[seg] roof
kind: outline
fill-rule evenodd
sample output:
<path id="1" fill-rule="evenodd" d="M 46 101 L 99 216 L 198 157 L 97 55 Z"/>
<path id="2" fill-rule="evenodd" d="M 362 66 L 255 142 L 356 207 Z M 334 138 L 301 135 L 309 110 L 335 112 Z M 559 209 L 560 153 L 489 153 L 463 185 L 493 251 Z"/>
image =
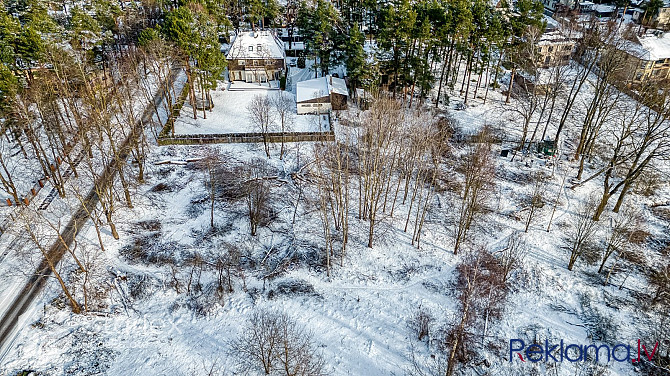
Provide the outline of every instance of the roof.
<path id="1" fill-rule="evenodd" d="M 594 11 L 601 13 L 609 13 L 614 12 L 615 8 L 614 6 L 601 4 L 597 4 L 595 5 L 594 6 Z"/>
<path id="2" fill-rule="evenodd" d="M 633 43 L 629 46 L 628 51 L 635 56 L 643 60 L 652 61 L 670 58 L 670 33 L 666 33 L 661 36 L 650 35 L 650 34 L 644 36 L 638 37 L 639 44 Z"/>
<path id="3" fill-rule="evenodd" d="M 226 58 L 228 59 L 285 59 L 285 53 L 282 42 L 270 31 L 250 31 L 248 32 L 240 32 L 232 42 Z"/>
<path id="4" fill-rule="evenodd" d="M 536 43 L 539 45 L 571 45 L 575 44 L 575 40 L 566 36 L 559 30 L 555 30 L 549 32 L 543 33 L 540 37 L 539 41 Z"/>
<path id="5" fill-rule="evenodd" d="M 326 76 L 299 82 L 297 83 L 296 92 L 296 102 L 302 102 L 317 98 L 328 96 L 332 93 L 348 96 L 348 92 L 345 81 L 344 79 L 333 77 L 329 75 Z"/>

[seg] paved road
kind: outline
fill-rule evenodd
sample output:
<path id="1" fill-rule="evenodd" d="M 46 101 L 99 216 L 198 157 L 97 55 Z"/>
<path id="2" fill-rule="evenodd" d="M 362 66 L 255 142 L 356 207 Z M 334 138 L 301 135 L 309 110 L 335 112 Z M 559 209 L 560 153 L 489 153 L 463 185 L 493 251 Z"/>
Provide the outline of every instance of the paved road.
<path id="1" fill-rule="evenodd" d="M 0 349 L 6 348 L 4 352 L 0 351 L 0 364 L 2 359 L 10 349 L 19 331 L 14 329 L 22 315 L 28 311 L 31 305 L 49 279 L 51 272 L 49 261 L 45 257 L 19 293 L 14 299 L 10 307 L 0 319 Z M 84 201 L 65 227 L 61 234 L 62 238 L 69 247 L 79 231 L 88 219 L 89 208 L 94 208 L 98 203 L 99 199 L 94 188 L 91 188 Z M 117 165 L 114 161 L 107 165 L 103 173 L 96 182 L 96 186 L 106 186 L 113 183 L 117 170 Z M 56 241 L 48 251 L 48 259 L 56 266 L 68 249 L 60 241 Z M 149 123 L 154 113 L 154 108 L 148 105 L 141 118 L 134 126 L 137 134 L 144 131 L 143 126 Z M 126 160 L 130 153 L 130 136 L 121 143 L 121 160 Z M 154 105 L 159 106 L 165 96 L 162 87 L 153 99 Z M 181 68 L 175 66 L 172 71 L 172 79 L 176 77 Z"/>

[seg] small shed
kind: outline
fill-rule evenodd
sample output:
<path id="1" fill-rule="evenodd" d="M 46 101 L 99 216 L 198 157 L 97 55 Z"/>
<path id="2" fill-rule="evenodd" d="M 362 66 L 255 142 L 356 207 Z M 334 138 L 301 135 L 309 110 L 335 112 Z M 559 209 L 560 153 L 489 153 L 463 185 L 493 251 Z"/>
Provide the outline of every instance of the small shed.
<path id="1" fill-rule="evenodd" d="M 323 77 L 298 82 L 296 86 L 296 95 L 297 113 L 302 114 L 325 113 L 331 110 L 342 110 L 347 109 L 348 91 L 344 79 L 339 78 L 328 75 Z"/>
<path id="2" fill-rule="evenodd" d="M 554 140 L 544 140 L 544 141 L 538 144 L 538 152 L 543 154 L 546 156 L 555 156 L 556 154 L 556 149 L 555 145 Z"/>

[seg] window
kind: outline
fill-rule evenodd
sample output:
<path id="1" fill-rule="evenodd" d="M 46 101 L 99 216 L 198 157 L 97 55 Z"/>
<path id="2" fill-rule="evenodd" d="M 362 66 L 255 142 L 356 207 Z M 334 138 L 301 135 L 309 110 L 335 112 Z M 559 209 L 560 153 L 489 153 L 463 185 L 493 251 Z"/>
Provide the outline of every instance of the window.
<path id="1" fill-rule="evenodd" d="M 239 60 L 239 63 L 238 64 L 242 66 L 246 65 L 245 64 L 245 60 Z"/>
<path id="2" fill-rule="evenodd" d="M 257 50 L 259 53 L 262 49 L 262 45 L 261 44 L 257 44 Z"/>
<path id="3" fill-rule="evenodd" d="M 265 60 L 265 65 L 272 65 L 272 60 Z"/>
<path id="4" fill-rule="evenodd" d="M 548 50 L 549 52 L 553 52 L 553 48 L 555 48 L 553 46 L 549 46 Z"/>
<path id="5" fill-rule="evenodd" d="M 253 51 L 253 46 L 249 46 L 249 51 Z"/>

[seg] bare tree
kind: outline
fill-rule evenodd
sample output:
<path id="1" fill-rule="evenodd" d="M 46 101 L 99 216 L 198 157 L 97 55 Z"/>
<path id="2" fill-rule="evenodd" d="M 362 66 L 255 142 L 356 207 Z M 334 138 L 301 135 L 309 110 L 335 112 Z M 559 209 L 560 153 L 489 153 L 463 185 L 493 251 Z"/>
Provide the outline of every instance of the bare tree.
<path id="1" fill-rule="evenodd" d="M 210 227 L 214 228 L 214 210 L 217 197 L 218 185 L 220 183 L 220 179 L 218 175 L 219 166 L 222 162 L 221 156 L 217 149 L 208 149 L 204 158 L 203 158 L 196 163 L 204 170 L 206 175 L 205 184 L 208 189 L 210 200 Z"/>
<path id="2" fill-rule="evenodd" d="M 473 351 L 472 347 L 465 345 L 476 343 L 472 340 L 481 330 L 481 336 L 485 337 L 489 319 L 499 317 L 502 313 L 507 295 L 507 288 L 503 279 L 503 275 L 500 271 L 501 267 L 499 261 L 485 250 L 480 248 L 465 255 L 462 261 L 457 267 L 458 277 L 456 286 L 458 293 L 458 311 L 454 325 L 446 331 L 446 336 L 444 346 L 448 354 L 446 376 L 450 376 L 454 374 L 458 363 L 465 363 L 471 355 L 468 351 Z"/>
<path id="3" fill-rule="evenodd" d="M 60 249 L 62 240 L 59 226 L 45 225 L 49 220 L 40 215 L 37 210 L 24 210 L 20 212 L 21 216 L 19 220 L 22 228 L 39 251 L 43 261 L 38 268 L 43 267 L 53 274 L 60 286 L 63 293 L 70 304 L 71 308 L 74 313 L 81 313 L 81 307 L 75 297 L 58 267 L 60 259 Z M 53 239 L 54 243 L 50 243 Z"/>
<path id="4" fill-rule="evenodd" d="M 540 84 L 541 72 L 541 56 L 537 45 L 542 33 L 539 29 L 531 26 L 525 35 L 526 39 L 519 50 L 520 67 L 526 72 L 528 79 L 522 76 L 521 81 L 521 85 L 514 86 L 515 96 L 517 100 L 512 110 L 520 115 L 523 121 L 522 125 L 520 142 L 517 151 L 523 151 L 528 135 L 531 122 L 537 111 L 541 102 L 541 98 L 539 94 L 538 87 Z M 514 85 L 510 82 L 510 86 Z"/>
<path id="5" fill-rule="evenodd" d="M 515 232 L 509 236 L 506 246 L 502 249 L 494 254 L 498 259 L 500 264 L 502 276 L 502 279 L 506 284 L 514 271 L 521 268 L 528 252 L 528 248 L 520 232 Z"/>
<path id="6" fill-rule="evenodd" d="M 454 225 L 454 235 L 455 239 L 454 254 L 457 254 L 463 243 L 469 241 L 471 227 L 474 222 L 480 220 L 487 211 L 487 199 L 493 187 L 495 166 L 491 153 L 491 137 L 489 129 L 484 129 L 476 137 L 474 144 L 463 158 L 460 168 L 464 176 L 459 196 L 460 201 L 456 208 L 456 221 Z"/>
<path id="7" fill-rule="evenodd" d="M 283 159 L 285 147 L 284 136 L 285 132 L 291 131 L 294 120 L 292 115 L 295 107 L 295 103 L 292 96 L 281 90 L 271 98 L 272 105 L 275 111 L 280 124 L 280 130 L 282 134 L 282 138 L 280 154 L 280 159 Z"/>
<path id="8" fill-rule="evenodd" d="M 246 372 L 256 369 L 266 375 L 305 376 L 320 376 L 326 374 L 323 360 L 312 343 L 312 335 L 300 327 L 287 315 L 270 311 L 255 311 L 249 320 L 240 337 L 230 344 L 230 353 L 237 359 L 240 370 Z"/>
<path id="9" fill-rule="evenodd" d="M 264 225 L 269 219 L 270 193 L 270 183 L 267 174 L 267 167 L 264 161 L 258 159 L 249 163 L 246 167 L 242 168 L 244 198 L 246 203 L 251 235 L 256 236 L 258 227 Z"/>
<path id="10" fill-rule="evenodd" d="M 595 249 L 593 244 L 595 236 L 598 230 L 598 223 L 592 219 L 592 214 L 596 207 L 596 200 L 595 196 L 591 195 L 579 205 L 572 217 L 572 226 L 566 233 L 565 239 L 567 243 L 567 247 L 569 254 L 568 270 L 572 270 L 575 264 L 581 257 L 586 257 L 589 262 L 596 256 L 593 253 Z"/>
<path id="11" fill-rule="evenodd" d="M 630 242 L 631 235 L 639 225 L 641 220 L 638 211 L 631 207 L 626 207 L 624 210 L 617 213 L 612 216 L 609 234 L 606 240 L 605 248 L 603 252 L 602 261 L 598 270 L 598 274 L 602 272 L 609 257 L 613 254 L 622 251 Z"/>
<path id="12" fill-rule="evenodd" d="M 670 129 L 670 111 L 668 106 L 670 91 L 662 89 L 650 83 L 644 87 L 640 95 L 642 97 L 631 107 L 623 110 L 627 114 L 620 119 L 621 125 L 613 128 L 610 134 L 609 154 L 604 161 L 604 166 L 584 182 L 588 181 L 603 174 L 603 192 L 593 216 L 593 220 L 599 220 L 611 197 L 619 191 L 619 197 L 614 208 L 615 212 L 619 210 L 625 196 L 636 181 L 661 158 L 667 155 L 670 150 L 670 138 L 666 137 Z M 624 170 L 623 177 L 618 177 L 620 169 Z"/>
<path id="13" fill-rule="evenodd" d="M 411 329 L 417 340 L 421 341 L 425 338 L 430 337 L 431 326 L 435 320 L 431 312 L 427 308 L 423 307 L 419 307 L 415 312 L 408 323 L 409 328 Z"/>
<path id="14" fill-rule="evenodd" d="M 14 179 L 17 175 L 21 175 L 21 169 L 17 159 L 12 159 L 14 143 L 10 143 L 9 138 L 5 139 L 5 137 L 0 136 L 0 166 L 3 170 L 0 170 L 0 180 L 3 190 L 13 198 L 15 204 L 20 204 L 20 197 Z"/>
<path id="15" fill-rule="evenodd" d="M 648 278 L 650 286 L 655 289 L 652 299 L 652 304 L 658 304 L 656 303 L 667 304 L 670 302 L 670 264 L 665 264 L 658 267 L 651 271 Z"/>
<path id="16" fill-rule="evenodd" d="M 541 209 L 545 204 L 546 186 L 548 178 L 546 175 L 541 172 L 532 173 L 532 189 L 531 193 L 527 199 L 526 204 L 528 208 L 528 214 L 525 223 L 525 228 L 524 232 L 527 232 L 538 209 Z"/>
<path id="17" fill-rule="evenodd" d="M 267 157 L 270 158 L 270 153 L 268 135 L 274 125 L 274 117 L 272 111 L 272 104 L 268 96 L 259 94 L 252 99 L 247 108 L 249 114 L 249 118 L 252 124 L 263 137 L 264 146 Z"/>
<path id="18" fill-rule="evenodd" d="M 373 104 L 362 121 L 363 133 L 358 143 L 359 202 L 359 215 L 361 219 L 368 220 L 369 224 L 368 239 L 368 247 L 373 247 L 374 231 L 380 219 L 380 215 L 383 211 L 383 199 L 386 195 L 394 168 L 402 145 L 398 141 L 399 131 L 404 118 L 401 103 L 392 98 L 387 96 L 380 96 Z"/>

